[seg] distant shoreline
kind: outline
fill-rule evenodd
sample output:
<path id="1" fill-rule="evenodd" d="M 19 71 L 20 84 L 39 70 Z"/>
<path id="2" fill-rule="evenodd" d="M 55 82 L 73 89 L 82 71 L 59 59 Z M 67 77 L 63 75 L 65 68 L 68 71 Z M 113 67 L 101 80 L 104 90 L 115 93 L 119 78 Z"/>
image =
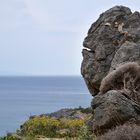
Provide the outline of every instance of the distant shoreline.
<path id="1" fill-rule="evenodd" d="M 43 78 L 47 77 L 45 78 L 50 77 L 83 77 L 80 75 L 0 75 L 0 77 L 12 77 L 10 78 L 17 77 L 28 77 L 26 78 L 31 77 L 33 78 L 34 77 L 41 77 L 41 78 L 45 77 Z"/>

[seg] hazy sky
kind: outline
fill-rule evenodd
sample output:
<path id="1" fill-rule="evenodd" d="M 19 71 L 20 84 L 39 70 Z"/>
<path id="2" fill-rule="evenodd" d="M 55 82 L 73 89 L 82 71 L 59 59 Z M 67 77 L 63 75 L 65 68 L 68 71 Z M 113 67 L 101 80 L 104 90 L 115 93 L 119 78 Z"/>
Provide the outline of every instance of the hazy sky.
<path id="1" fill-rule="evenodd" d="M 0 0 L 0 75 L 80 75 L 80 67 L 82 59 L 81 51 L 82 49 L 82 43 L 90 26 L 99 16 L 103 12 L 109 8 L 116 5 L 124 5 L 130 7 L 134 11 L 140 11 L 140 0 Z"/>

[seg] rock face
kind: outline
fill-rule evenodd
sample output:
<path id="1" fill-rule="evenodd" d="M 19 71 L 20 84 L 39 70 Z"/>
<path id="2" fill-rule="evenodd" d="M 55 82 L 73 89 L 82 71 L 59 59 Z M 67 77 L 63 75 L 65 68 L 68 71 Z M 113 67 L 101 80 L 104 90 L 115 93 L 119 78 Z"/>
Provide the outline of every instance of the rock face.
<path id="1" fill-rule="evenodd" d="M 99 18 L 96 22 L 92 24 L 90 30 L 89 28 L 88 34 L 83 43 L 84 48 L 82 52 L 83 56 L 83 61 L 81 67 L 81 72 L 83 77 L 91 94 L 95 97 L 92 102 L 92 106 L 94 114 L 95 121 L 93 127 L 94 132 L 99 133 L 104 133 L 109 129 L 117 125 L 126 123 L 127 122 L 140 123 L 140 13 L 136 12 L 132 13 L 130 9 L 126 7 L 122 6 L 116 6 L 112 8 L 101 14 Z"/>
<path id="2" fill-rule="evenodd" d="M 101 134 L 105 132 L 109 129 L 120 124 L 125 124 L 123 123 L 129 122 L 138 124 L 139 123 L 140 125 L 140 105 L 131 100 L 130 98 L 126 96 L 124 92 L 114 90 L 110 90 L 105 94 L 101 96 L 96 96 L 94 100 L 92 102 L 92 107 L 94 111 L 94 117 L 95 121 L 94 122 L 93 129 L 96 134 Z"/>
<path id="3" fill-rule="evenodd" d="M 136 12 L 132 13 L 130 9 L 126 7 L 121 6 L 117 6 L 108 10 L 104 13 L 100 15 L 99 19 L 94 23 L 92 25 L 88 32 L 88 34 L 83 43 L 83 44 L 85 48 L 82 52 L 83 54 L 83 60 L 81 68 L 81 72 L 83 76 L 91 94 L 93 95 L 97 95 L 99 91 L 100 85 L 103 78 L 111 71 L 117 67 L 121 64 L 128 62 L 136 62 L 140 64 L 140 13 Z M 123 22 L 124 25 L 122 27 L 122 31 L 120 31 L 120 28 Z"/>

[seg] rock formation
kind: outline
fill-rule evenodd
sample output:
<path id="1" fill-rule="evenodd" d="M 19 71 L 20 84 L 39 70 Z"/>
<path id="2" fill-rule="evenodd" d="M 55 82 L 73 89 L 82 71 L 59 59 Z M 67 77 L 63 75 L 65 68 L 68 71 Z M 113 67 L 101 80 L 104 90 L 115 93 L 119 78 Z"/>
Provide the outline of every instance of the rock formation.
<path id="1" fill-rule="evenodd" d="M 116 6 L 112 8 L 101 14 L 99 18 L 96 22 L 92 24 L 88 32 L 88 34 L 83 43 L 84 48 L 82 52 L 83 56 L 83 61 L 81 67 L 81 72 L 83 76 L 91 95 L 95 97 L 92 102 L 92 106 L 94 114 L 95 121 L 93 125 L 94 132 L 98 133 L 102 133 L 115 126 L 119 124 L 123 124 L 127 122 L 140 123 L 140 13 L 136 12 L 132 13 L 130 9 L 126 7 L 122 6 Z"/>

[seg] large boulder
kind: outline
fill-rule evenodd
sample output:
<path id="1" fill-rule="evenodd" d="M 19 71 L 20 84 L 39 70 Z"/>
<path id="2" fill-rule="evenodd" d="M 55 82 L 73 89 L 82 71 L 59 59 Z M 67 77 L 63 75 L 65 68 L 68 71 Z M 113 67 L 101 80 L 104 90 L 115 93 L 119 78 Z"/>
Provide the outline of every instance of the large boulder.
<path id="1" fill-rule="evenodd" d="M 83 56 L 83 60 L 81 68 L 81 72 L 84 78 L 88 88 L 90 92 L 93 96 L 98 94 L 100 86 L 102 80 L 108 73 L 114 69 L 120 64 L 122 64 L 126 62 L 130 62 L 137 61 L 140 65 L 140 13 L 136 12 L 132 13 L 130 9 L 126 7 L 122 6 L 116 6 L 112 8 L 101 14 L 99 18 L 96 22 L 92 24 L 90 30 L 89 28 L 88 34 L 83 43 L 84 47 L 83 52 L 82 50 Z"/>
<path id="2" fill-rule="evenodd" d="M 112 128 L 118 125 L 128 122 L 139 124 L 138 123 L 140 124 L 140 104 L 138 104 L 134 101 L 129 98 L 126 94 L 120 91 L 112 90 L 111 90 L 106 93 L 107 94 L 101 95 L 103 96 L 98 95 L 94 98 L 92 102 L 92 106 L 94 113 L 94 118 L 93 129 L 96 134 L 102 134 Z"/>
<path id="3" fill-rule="evenodd" d="M 140 124 L 140 13 L 136 12 L 132 13 L 130 9 L 126 7 L 122 6 L 116 6 L 101 14 L 96 22 L 92 24 L 87 36 L 83 42 L 84 48 L 82 52 L 83 56 L 83 61 L 81 67 L 81 72 L 84 79 L 91 94 L 94 98 L 92 102 L 92 106 L 94 117 L 93 129 L 96 134 L 101 134 L 116 126 L 124 123 L 129 122 Z"/>

